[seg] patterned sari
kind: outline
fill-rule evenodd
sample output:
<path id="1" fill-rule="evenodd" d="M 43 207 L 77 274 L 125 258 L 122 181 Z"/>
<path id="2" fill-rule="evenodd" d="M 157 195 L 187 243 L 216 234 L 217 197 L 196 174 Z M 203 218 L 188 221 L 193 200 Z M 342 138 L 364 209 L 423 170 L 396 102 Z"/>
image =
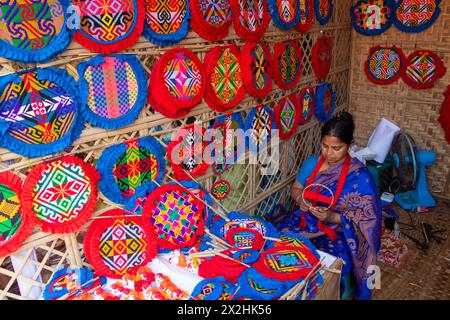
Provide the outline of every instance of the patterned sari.
<path id="1" fill-rule="evenodd" d="M 356 282 L 355 295 L 356 299 L 371 299 L 371 292 L 368 286 L 368 279 L 371 274 L 367 272 L 370 265 L 377 265 L 377 254 L 380 248 L 381 226 L 381 204 L 374 181 L 365 165 L 353 157 L 350 163 L 350 168 L 342 191 L 336 204 L 334 212 L 341 214 L 342 226 L 337 228 L 338 237 L 332 242 L 327 235 L 311 239 L 318 249 L 339 257 L 346 261 L 343 269 L 341 285 L 348 295 L 351 277 Z M 335 195 L 339 177 L 344 164 L 340 164 L 325 171 L 318 173 L 312 183 L 325 185 L 331 189 Z M 300 232 L 300 210 L 298 210 L 278 225 L 279 231 Z M 311 213 L 307 213 L 309 223 L 317 219 Z"/>

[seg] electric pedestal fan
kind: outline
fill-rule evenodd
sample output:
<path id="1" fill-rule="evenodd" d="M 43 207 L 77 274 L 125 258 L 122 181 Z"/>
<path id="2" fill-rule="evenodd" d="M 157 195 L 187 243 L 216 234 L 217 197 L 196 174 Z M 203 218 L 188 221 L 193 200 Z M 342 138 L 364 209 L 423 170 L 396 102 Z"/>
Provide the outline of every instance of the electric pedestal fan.
<path id="1" fill-rule="evenodd" d="M 419 207 L 434 207 L 436 202 L 428 190 L 426 174 L 426 167 L 435 163 L 436 157 L 436 152 L 429 150 L 419 150 L 411 136 L 404 132 L 400 132 L 395 138 L 392 145 L 391 152 L 395 177 L 400 184 L 399 192 L 395 194 L 394 200 L 404 209 L 407 210 L 417 209 Z"/>

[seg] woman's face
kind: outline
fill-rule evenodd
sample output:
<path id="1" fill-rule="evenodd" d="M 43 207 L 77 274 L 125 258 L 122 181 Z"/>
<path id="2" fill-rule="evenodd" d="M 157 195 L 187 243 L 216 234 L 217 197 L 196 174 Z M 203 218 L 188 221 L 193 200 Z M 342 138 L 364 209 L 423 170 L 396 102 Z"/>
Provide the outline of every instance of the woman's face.
<path id="1" fill-rule="evenodd" d="M 330 166 L 336 165 L 343 161 L 348 153 L 350 147 L 351 146 L 341 141 L 338 137 L 330 136 L 327 135 L 322 138 L 321 145 L 321 153 L 322 155 Z"/>

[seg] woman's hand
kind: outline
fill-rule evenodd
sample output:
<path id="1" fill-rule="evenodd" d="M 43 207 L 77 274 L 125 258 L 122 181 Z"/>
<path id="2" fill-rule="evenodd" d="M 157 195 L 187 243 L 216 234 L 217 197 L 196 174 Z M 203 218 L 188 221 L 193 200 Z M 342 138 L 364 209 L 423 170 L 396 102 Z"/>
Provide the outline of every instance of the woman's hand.
<path id="1" fill-rule="evenodd" d="M 318 220 L 323 221 L 328 221 L 331 213 L 327 208 L 318 206 L 319 207 L 310 207 L 309 210 Z"/>
<path id="2" fill-rule="evenodd" d="M 297 204 L 303 212 L 307 212 L 308 211 L 310 207 L 304 202 L 306 201 L 303 201 L 302 195 L 299 195 L 296 202 L 297 202 Z"/>

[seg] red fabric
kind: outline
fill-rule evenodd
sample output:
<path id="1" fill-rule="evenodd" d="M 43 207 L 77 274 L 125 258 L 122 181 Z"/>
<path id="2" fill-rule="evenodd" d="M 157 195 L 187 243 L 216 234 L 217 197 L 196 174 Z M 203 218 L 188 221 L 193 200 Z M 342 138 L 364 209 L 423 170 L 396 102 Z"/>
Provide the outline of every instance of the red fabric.
<path id="1" fill-rule="evenodd" d="M 333 39 L 325 35 L 319 37 L 313 46 L 312 51 L 312 56 L 311 61 L 313 70 L 319 80 L 325 80 L 330 70 L 332 62 L 332 57 Z"/>
<path id="2" fill-rule="evenodd" d="M 285 90 L 288 90 L 292 88 L 298 83 L 302 70 L 301 62 L 302 58 L 302 50 L 298 44 L 297 40 L 286 40 L 281 42 L 274 45 L 273 70 L 273 74 L 274 80 L 278 87 Z M 289 83 L 284 83 L 281 76 L 280 68 L 283 64 L 279 60 L 286 51 L 286 47 L 289 42 L 294 50 L 296 59 L 300 64 L 297 72 L 293 80 Z"/>
<path id="3" fill-rule="evenodd" d="M 230 25 L 232 24 L 233 15 L 231 14 L 229 19 L 220 27 L 216 27 L 206 22 L 200 9 L 200 0 L 190 0 L 189 3 L 191 15 L 190 25 L 193 30 L 202 38 L 211 42 L 220 41 L 228 35 Z"/>
<path id="4" fill-rule="evenodd" d="M 258 41 L 264 34 L 268 27 L 271 20 L 268 10 L 266 0 L 254 0 L 260 2 L 261 1 L 263 4 L 263 15 L 262 22 L 260 27 L 253 31 L 249 29 L 242 25 L 240 21 L 239 14 L 242 14 L 242 10 L 240 8 L 238 1 L 249 1 L 247 0 L 231 0 L 231 6 L 233 13 L 233 23 L 236 34 L 241 38 L 247 41 Z"/>
<path id="5" fill-rule="evenodd" d="M 255 229 L 243 228 L 237 227 L 239 228 L 233 228 L 228 231 L 225 237 L 225 239 L 233 248 L 237 250 L 241 250 L 243 248 L 237 247 L 236 248 L 236 243 L 234 237 L 235 233 L 247 232 L 252 233 L 255 237 L 251 245 L 251 248 L 255 250 L 260 250 L 264 245 L 265 239 L 264 241 L 263 235 L 262 235 L 256 230 Z"/>
<path id="6" fill-rule="evenodd" d="M 365 67 L 364 69 L 367 76 L 370 81 L 377 84 L 382 85 L 386 85 L 394 83 L 396 81 L 405 73 L 407 60 L 402 50 L 396 46 L 388 47 L 377 46 L 371 48 L 369 53 L 368 58 L 365 63 Z M 397 75 L 388 80 L 381 80 L 374 77 L 372 75 L 369 70 L 369 60 L 374 53 L 379 50 L 384 48 L 393 50 L 400 56 L 402 63 L 402 64 L 399 71 Z"/>
<path id="7" fill-rule="evenodd" d="M 301 3 L 304 2 L 310 13 L 308 18 L 309 18 L 306 22 L 302 23 L 302 18 L 300 19 L 299 23 L 295 26 L 295 30 L 299 32 L 308 32 L 309 30 L 312 26 L 314 19 L 314 11 L 313 0 L 300 0 Z M 303 17 L 303 14 L 302 13 L 302 17 Z M 301 12 L 303 13 L 303 10 Z M 300 7 L 301 9 L 301 4 Z"/>
<path id="8" fill-rule="evenodd" d="M 299 125 L 301 114 L 301 108 L 298 99 L 297 94 L 293 93 L 288 96 L 284 97 L 274 108 L 274 118 L 277 125 L 278 130 L 280 139 L 287 140 L 291 138 L 297 131 Z M 282 128 L 281 118 L 281 114 L 284 105 L 287 99 L 289 99 L 293 103 L 294 107 L 294 121 L 293 126 L 288 132 L 284 132 Z"/>
<path id="9" fill-rule="evenodd" d="M 36 225 L 34 220 L 29 217 L 28 215 L 24 214 L 22 205 L 20 205 L 20 209 L 22 220 L 20 226 L 14 235 L 8 240 L 0 246 L 0 257 L 3 257 L 12 253 L 13 253 L 19 249 L 23 243 L 31 234 L 33 232 Z M 22 193 L 22 180 L 16 175 L 10 172 L 0 172 L 0 184 L 3 184 L 9 187 L 18 196 L 20 202 L 20 197 Z"/>
<path id="10" fill-rule="evenodd" d="M 406 61 L 406 72 L 402 73 L 402 78 L 406 84 L 413 88 L 418 89 L 422 89 L 433 88 L 435 81 L 444 76 L 446 72 L 446 68 L 443 63 L 439 56 L 435 53 L 431 51 L 427 50 L 419 50 L 414 52 L 409 55 Z M 432 58 L 435 64 L 435 70 L 433 75 L 431 81 L 424 83 L 419 83 L 413 80 L 408 76 L 408 72 L 407 70 L 413 58 L 424 54 Z"/>
<path id="11" fill-rule="evenodd" d="M 446 91 L 442 94 L 446 97 L 445 98 L 440 109 L 440 115 L 438 119 L 438 120 L 442 127 L 444 131 L 445 137 L 448 143 L 450 144 L 450 86 L 449 84 Z"/>
<path id="12" fill-rule="evenodd" d="M 239 277 L 246 268 L 246 266 L 238 262 L 231 259 L 228 259 L 218 255 L 213 256 L 213 257 L 202 260 L 199 266 L 198 273 L 199 276 L 205 278 L 213 278 L 217 277 L 222 276 L 227 280 L 236 283 Z M 225 251 L 223 253 L 228 255 Z"/>
<path id="13" fill-rule="evenodd" d="M 310 119 L 314 116 L 315 112 L 315 92 L 313 87 L 309 86 L 302 89 L 298 96 L 299 106 L 301 110 L 300 112 L 300 116 L 299 125 L 303 125 L 309 122 Z M 311 105 L 310 104 L 311 111 L 308 117 L 304 118 L 303 115 L 303 102 L 305 95 L 309 92 L 313 93 L 312 94 L 312 101 L 310 101 Z"/>

